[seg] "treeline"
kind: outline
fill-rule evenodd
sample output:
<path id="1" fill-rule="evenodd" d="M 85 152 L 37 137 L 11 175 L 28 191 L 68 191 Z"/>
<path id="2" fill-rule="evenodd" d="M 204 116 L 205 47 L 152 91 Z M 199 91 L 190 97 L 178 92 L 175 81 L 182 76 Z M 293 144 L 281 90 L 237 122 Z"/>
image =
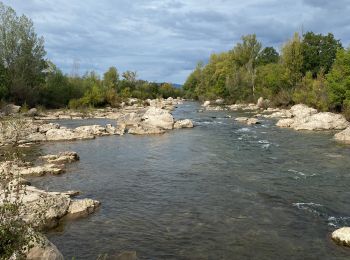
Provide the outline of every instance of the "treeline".
<path id="1" fill-rule="evenodd" d="M 122 100 L 132 97 L 142 99 L 162 97 L 166 98 L 171 96 L 176 97 L 182 95 L 181 89 L 176 88 L 168 83 L 155 83 L 137 79 L 137 73 L 129 70 L 120 75 L 115 67 L 112 67 L 100 77 L 96 72 L 88 72 L 83 76 L 70 76 L 65 74 L 61 71 L 51 62 L 45 58 L 46 54 L 44 46 L 44 39 L 37 36 L 34 29 L 33 22 L 25 16 L 18 16 L 14 10 L 0 2 L 0 100 L 4 102 L 12 102 L 20 105 L 24 104 L 31 107 L 41 105 L 51 108 L 57 108 L 69 106 L 73 108 L 92 106 L 100 106 L 109 105 L 114 107 L 119 105 Z"/>
<path id="2" fill-rule="evenodd" d="M 276 106 L 286 106 L 298 103 L 303 103 L 314 107 L 322 111 L 332 111 L 343 112 L 350 118 L 350 49 L 344 49 L 340 41 L 334 38 L 332 34 L 325 35 L 308 32 L 301 36 L 297 33 L 282 46 L 280 53 L 272 47 L 263 48 L 261 43 L 257 40 L 256 35 L 243 36 L 241 41 L 231 50 L 218 54 L 211 55 L 208 64 L 199 63 L 196 68 L 189 76 L 184 86 L 185 96 L 202 100 L 209 99 L 224 98 L 228 103 L 243 102 L 254 102 L 261 96 L 268 99 Z"/>

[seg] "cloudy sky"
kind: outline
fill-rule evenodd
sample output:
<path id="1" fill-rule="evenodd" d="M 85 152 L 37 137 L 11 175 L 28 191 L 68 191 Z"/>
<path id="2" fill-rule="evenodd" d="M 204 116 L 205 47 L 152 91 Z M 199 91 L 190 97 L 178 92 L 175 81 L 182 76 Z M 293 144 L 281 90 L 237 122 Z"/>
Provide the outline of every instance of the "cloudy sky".
<path id="1" fill-rule="evenodd" d="M 24 14 L 33 19 L 38 34 L 44 36 L 48 57 L 66 73 L 70 73 L 78 68 L 80 73 L 90 70 L 95 70 L 101 73 L 111 66 L 116 66 L 119 71 L 136 70 L 140 78 L 159 82 L 164 81 L 182 84 L 199 59 L 205 61 L 211 53 L 231 49 L 243 34 L 256 33 L 263 45 L 271 45 L 280 48 L 282 42 L 289 38 L 295 31 L 310 30 L 320 33 L 333 32 L 347 47 L 350 41 L 350 0 L 189 0 L 30 0 L 3 0 L 5 4 L 14 8 L 18 14 Z"/>

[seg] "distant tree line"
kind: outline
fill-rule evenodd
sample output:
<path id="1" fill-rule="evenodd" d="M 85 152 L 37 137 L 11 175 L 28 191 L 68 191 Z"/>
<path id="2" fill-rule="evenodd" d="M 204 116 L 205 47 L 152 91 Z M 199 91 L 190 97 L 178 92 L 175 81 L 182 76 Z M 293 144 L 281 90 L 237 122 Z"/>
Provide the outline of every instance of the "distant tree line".
<path id="1" fill-rule="evenodd" d="M 138 79 L 136 72 L 130 71 L 126 71 L 120 75 L 115 67 L 111 67 L 104 74 L 102 78 L 95 72 L 88 72 L 82 76 L 69 76 L 65 74 L 52 63 L 45 58 L 46 54 L 44 46 L 44 39 L 36 34 L 34 28 L 33 23 L 30 19 L 23 15 L 19 17 L 13 9 L 0 2 L 0 100 L 7 102 L 13 102 L 20 105 L 25 104 L 30 107 L 41 105 L 50 108 L 57 108 L 69 106 L 73 108 L 91 106 L 101 106 L 105 105 L 118 106 L 122 100 L 131 97 L 143 99 L 162 97 L 166 98 L 171 96 L 175 97 L 183 95 L 181 89 L 173 87 L 170 83 L 154 83 Z"/>
<path id="2" fill-rule="evenodd" d="M 243 102 L 254 102 L 261 96 L 268 99 L 276 106 L 286 106 L 298 103 L 303 103 L 314 107 L 322 111 L 330 110 L 345 113 L 350 119 L 350 49 L 344 49 L 340 41 L 334 38 L 332 33 L 325 35 L 308 32 L 301 36 L 297 33 L 282 46 L 280 53 L 272 47 L 263 48 L 261 43 L 257 40 L 256 35 L 243 36 L 241 41 L 233 49 L 226 52 L 211 55 L 210 60 L 206 65 L 199 63 L 195 69 L 189 76 L 183 87 L 187 97 L 202 99 L 209 99 L 224 98 L 228 103 Z"/>

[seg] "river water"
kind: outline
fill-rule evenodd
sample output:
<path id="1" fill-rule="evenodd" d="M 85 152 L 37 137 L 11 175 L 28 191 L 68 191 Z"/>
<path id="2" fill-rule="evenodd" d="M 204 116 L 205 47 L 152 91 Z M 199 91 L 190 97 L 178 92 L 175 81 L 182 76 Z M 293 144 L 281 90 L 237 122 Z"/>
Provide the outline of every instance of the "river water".
<path id="1" fill-rule="evenodd" d="M 51 190 L 81 190 L 82 196 L 99 200 L 102 204 L 101 208 L 89 217 L 65 223 L 47 235 L 67 259 L 96 259 L 100 254 L 116 255 L 124 251 L 136 251 L 139 259 L 350 259 L 350 249 L 337 246 L 330 240 L 330 233 L 338 227 L 350 224 L 350 147 L 335 143 L 332 139 L 333 133 L 298 132 L 288 129 L 277 129 L 273 120 L 264 120 L 261 125 L 248 126 L 235 122 L 233 118 L 247 114 L 236 112 L 198 112 L 199 104 L 188 102 L 173 111 L 176 118 L 192 118 L 196 125 L 195 129 L 175 130 L 159 136 L 123 136 L 103 137 L 88 141 L 53 143 L 43 145 L 39 148 L 42 153 L 49 153 L 70 150 L 80 153 L 81 161 L 70 165 L 65 175 L 34 179 L 33 184 Z M 82 125 L 87 121 L 68 121 L 70 126 Z M 93 120 L 89 123 L 105 123 L 105 120 Z"/>

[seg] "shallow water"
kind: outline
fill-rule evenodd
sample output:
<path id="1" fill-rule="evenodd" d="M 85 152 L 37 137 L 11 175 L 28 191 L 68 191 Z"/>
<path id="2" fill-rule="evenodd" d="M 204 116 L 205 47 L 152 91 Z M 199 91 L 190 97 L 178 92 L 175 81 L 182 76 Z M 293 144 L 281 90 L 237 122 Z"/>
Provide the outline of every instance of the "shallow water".
<path id="1" fill-rule="evenodd" d="M 172 131 L 160 136 L 123 136 L 105 137 L 87 141 L 44 144 L 40 148 L 43 153 L 71 150 L 78 151 L 82 161 L 70 165 L 67 174 L 35 179 L 33 184 L 52 190 L 81 190 L 83 197 L 89 197 L 103 202 L 100 210 L 87 218 L 66 223 L 58 229 L 48 234 L 49 238 L 61 251 L 67 259 L 95 259 L 100 254 L 114 255 L 127 250 L 136 251 L 140 259 L 350 259 L 350 249 L 336 246 L 330 239 L 330 233 L 337 227 L 350 224 L 349 188 L 350 184 L 350 147 L 335 143 L 332 139 L 332 133 L 310 133 L 276 128 L 273 120 L 265 120 L 262 125 L 248 126 L 235 122 L 233 118 L 245 114 L 234 112 L 196 112 L 201 107 L 196 103 L 186 103 L 173 112 L 176 118 L 192 118 L 197 126 L 193 129 Z"/>

